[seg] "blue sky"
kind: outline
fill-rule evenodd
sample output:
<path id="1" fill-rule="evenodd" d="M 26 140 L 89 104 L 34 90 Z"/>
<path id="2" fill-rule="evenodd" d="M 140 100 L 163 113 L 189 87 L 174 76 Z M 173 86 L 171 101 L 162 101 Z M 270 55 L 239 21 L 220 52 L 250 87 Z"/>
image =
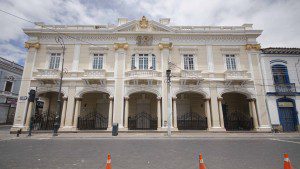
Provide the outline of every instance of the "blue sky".
<path id="1" fill-rule="evenodd" d="M 65 0 L 15 0 L 11 1 L 7 0 L 0 0 L 0 9 L 14 14 L 35 22 L 44 22 L 47 24 L 116 24 L 117 18 L 124 17 L 130 19 L 138 19 L 144 15 L 153 20 L 157 20 L 160 18 L 171 18 L 171 25 L 221 25 L 230 26 L 241 25 L 245 23 L 254 23 L 254 28 L 264 30 L 263 34 L 258 40 L 263 47 L 300 47 L 300 0 L 207 0 L 136 0 Z M 0 56 L 23 65 L 26 54 L 26 50 L 23 46 L 27 38 L 21 28 L 33 27 L 34 25 L 0 12 L 0 21 L 1 25 L 0 30 Z"/>

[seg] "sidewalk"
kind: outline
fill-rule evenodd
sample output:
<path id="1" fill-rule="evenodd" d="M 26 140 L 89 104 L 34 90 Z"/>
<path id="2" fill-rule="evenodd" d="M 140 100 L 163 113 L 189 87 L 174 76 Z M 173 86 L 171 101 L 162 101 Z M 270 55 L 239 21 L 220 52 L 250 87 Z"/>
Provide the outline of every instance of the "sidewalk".
<path id="1" fill-rule="evenodd" d="M 55 137 L 52 136 L 52 133 L 33 133 L 31 137 L 28 137 L 28 134 L 22 134 L 18 137 L 16 137 L 16 134 L 0 134 L 0 140 L 20 139 L 125 139 L 123 138 L 132 139 L 168 139 L 172 138 L 177 139 L 183 138 L 181 139 L 202 139 L 209 138 L 230 139 L 239 138 L 243 139 L 247 139 L 270 138 L 293 138 L 300 139 L 300 133 L 202 133 L 192 132 L 184 133 L 173 133 L 171 137 L 168 137 L 166 133 L 119 133 L 118 136 L 114 136 L 110 133 L 59 133 L 59 135 Z"/>

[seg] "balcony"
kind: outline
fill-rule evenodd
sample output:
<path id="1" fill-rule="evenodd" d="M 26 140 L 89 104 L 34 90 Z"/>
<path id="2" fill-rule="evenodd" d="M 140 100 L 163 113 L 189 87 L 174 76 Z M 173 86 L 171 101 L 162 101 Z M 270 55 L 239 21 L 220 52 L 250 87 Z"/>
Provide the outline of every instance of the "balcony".
<path id="1" fill-rule="evenodd" d="M 181 78 L 184 79 L 203 79 L 202 75 L 202 71 L 200 70 L 181 70 Z"/>
<path id="2" fill-rule="evenodd" d="M 103 84 L 106 79 L 106 71 L 102 69 L 85 69 L 83 74 L 82 77 L 83 80 L 86 81 L 87 84 Z"/>
<path id="3" fill-rule="evenodd" d="M 224 72 L 225 76 L 225 78 L 224 76 L 225 81 L 246 81 L 251 80 L 251 75 L 249 72 L 248 74 L 246 70 L 241 71 L 237 70 L 228 70 Z"/>
<path id="4" fill-rule="evenodd" d="M 0 91 L 0 96 L 9 97 L 13 98 L 17 98 L 18 96 L 18 94 L 16 93 L 11 92 L 7 91 Z"/>
<path id="5" fill-rule="evenodd" d="M 289 83 L 285 84 L 274 84 L 276 93 L 278 95 L 294 95 L 296 94 L 296 90 L 295 83 Z"/>
<path id="6" fill-rule="evenodd" d="M 161 72 L 160 72 L 153 70 L 132 70 L 127 72 L 126 73 L 126 77 L 133 79 L 155 79 L 161 76 Z"/>
<path id="7" fill-rule="evenodd" d="M 57 79 L 58 81 L 60 77 L 60 70 L 56 69 L 38 69 L 36 70 L 38 71 L 33 73 L 33 77 L 37 80 L 42 81 L 44 83 L 49 83 L 51 84 L 56 83 Z"/>

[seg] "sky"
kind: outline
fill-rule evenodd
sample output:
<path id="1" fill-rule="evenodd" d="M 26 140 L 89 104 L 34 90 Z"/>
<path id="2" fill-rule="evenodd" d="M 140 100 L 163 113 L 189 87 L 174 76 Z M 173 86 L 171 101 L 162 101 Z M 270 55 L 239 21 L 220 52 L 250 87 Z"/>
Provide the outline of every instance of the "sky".
<path id="1" fill-rule="evenodd" d="M 159 21 L 159 18 L 171 18 L 171 25 L 217 26 L 239 26 L 245 23 L 252 23 L 254 28 L 264 30 L 258 41 L 262 47 L 296 47 L 300 48 L 300 0 L 64 0 L 0 0 L 0 9 L 31 21 L 36 22 L 43 22 L 47 24 L 117 24 L 117 18 L 139 19 L 144 15 L 151 20 Z M 23 33 L 22 28 L 29 28 L 35 26 L 31 23 L 27 22 L 8 15 L 0 11 L 0 56 L 23 65 L 27 50 L 23 47 L 28 37 Z"/>

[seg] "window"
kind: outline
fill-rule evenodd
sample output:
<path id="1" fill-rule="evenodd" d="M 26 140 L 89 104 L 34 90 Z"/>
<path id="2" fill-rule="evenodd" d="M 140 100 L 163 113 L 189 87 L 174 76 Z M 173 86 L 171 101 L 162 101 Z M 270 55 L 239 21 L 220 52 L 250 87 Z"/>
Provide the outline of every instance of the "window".
<path id="1" fill-rule="evenodd" d="M 288 84 L 290 83 L 288 73 L 287 67 L 284 65 L 276 64 L 278 65 L 273 65 L 272 68 L 272 72 L 275 85 L 276 84 Z"/>
<path id="2" fill-rule="evenodd" d="M 131 58 L 131 67 L 132 71 L 134 69 L 136 69 L 135 62 L 135 54 L 133 54 Z"/>
<path id="3" fill-rule="evenodd" d="M 59 68 L 60 60 L 61 53 L 52 53 L 51 52 L 50 61 L 49 69 L 58 69 Z"/>
<path id="4" fill-rule="evenodd" d="M 152 70 L 156 70 L 156 57 L 153 53 L 152 56 Z"/>
<path id="5" fill-rule="evenodd" d="M 103 69 L 103 54 L 94 54 L 93 61 L 93 69 Z"/>
<path id="6" fill-rule="evenodd" d="M 194 70 L 194 55 L 190 54 L 184 54 L 184 69 L 187 70 Z"/>
<path id="7" fill-rule="evenodd" d="M 6 81 L 5 90 L 5 91 L 10 92 L 11 92 L 12 88 L 13 82 L 9 81 Z"/>
<path id="8" fill-rule="evenodd" d="M 143 69 L 144 70 L 148 69 L 148 54 L 139 54 L 139 69 Z"/>
<path id="9" fill-rule="evenodd" d="M 226 62 L 227 70 L 236 70 L 236 64 L 235 55 L 230 54 L 232 55 L 227 54 L 226 57 Z"/>

